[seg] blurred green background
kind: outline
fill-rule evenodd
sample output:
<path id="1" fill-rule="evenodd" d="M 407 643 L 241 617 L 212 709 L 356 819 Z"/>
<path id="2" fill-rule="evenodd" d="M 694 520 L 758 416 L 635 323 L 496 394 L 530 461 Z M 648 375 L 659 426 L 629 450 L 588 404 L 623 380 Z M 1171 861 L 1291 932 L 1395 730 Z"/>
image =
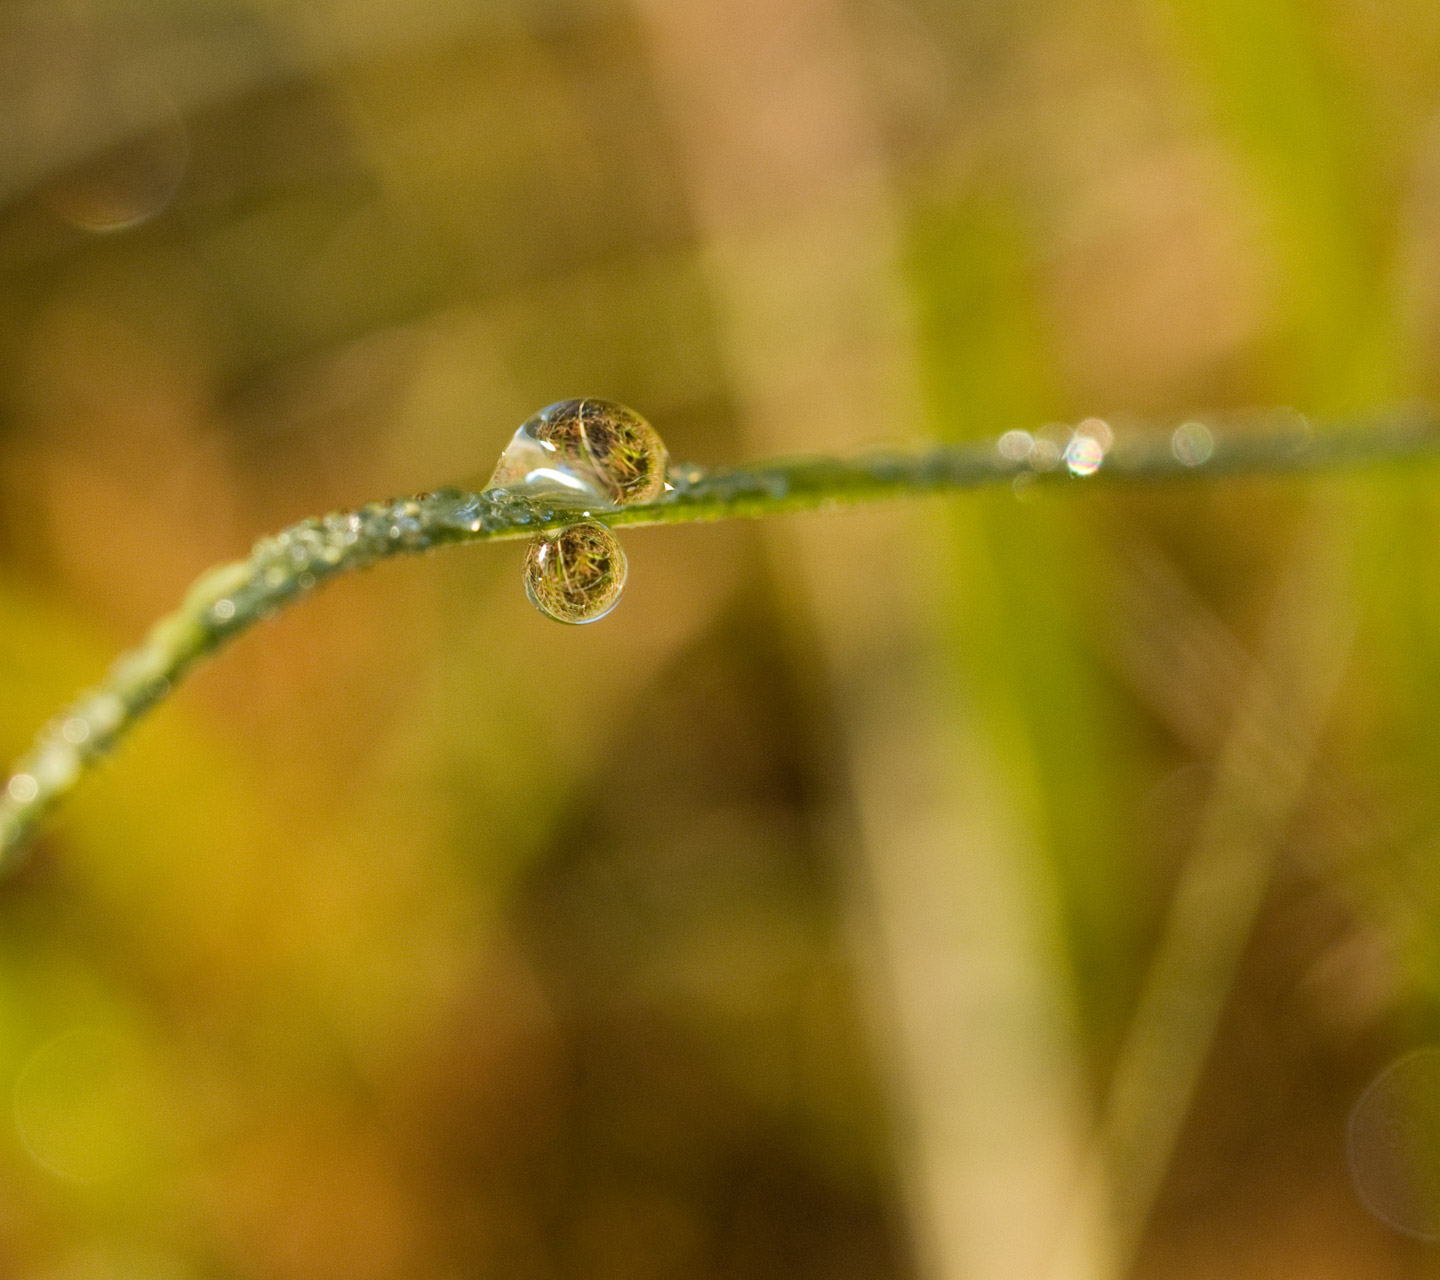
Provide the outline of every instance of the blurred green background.
<path id="1" fill-rule="evenodd" d="M 1365 1086 L 1406 1050 L 1440 1039 L 1440 489 L 1425 465 L 1355 476 L 975 496 L 884 511 L 627 533 L 632 580 L 621 609 L 595 628 L 558 628 L 526 604 L 515 544 L 384 565 L 256 631 L 193 678 L 77 796 L 0 894 L 0 1275 L 43 1278 L 871 1278 L 1400 1277 L 1435 1274 L 1440 1172 L 1435 1111 L 1400 1100 L 1373 1138 L 1383 1173 L 1352 1178 L 1346 1120 Z M 7 757 L 209 566 L 303 515 L 485 476 L 517 423 L 551 400 L 589 394 L 632 403 L 694 462 L 989 434 L 1089 416 L 1172 425 L 1202 412 L 1288 406 L 1317 419 L 1440 393 L 1440 12 L 1427 0 L 187 0 L 4 0 L 0 5 L 0 752 Z"/>

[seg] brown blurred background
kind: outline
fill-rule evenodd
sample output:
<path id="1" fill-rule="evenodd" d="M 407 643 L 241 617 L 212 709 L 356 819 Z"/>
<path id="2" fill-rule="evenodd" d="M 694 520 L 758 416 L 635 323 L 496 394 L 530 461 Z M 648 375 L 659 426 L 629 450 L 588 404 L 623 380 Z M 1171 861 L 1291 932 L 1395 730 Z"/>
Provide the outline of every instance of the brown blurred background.
<path id="1" fill-rule="evenodd" d="M 1440 1036 L 1440 477 L 1424 466 L 1358 476 L 978 496 L 876 512 L 627 533 L 632 579 L 621 609 L 594 628 L 558 628 L 525 603 L 514 544 L 385 565 L 260 628 L 195 676 L 76 797 L 0 895 L 0 1276 L 60 1280 L 528 1279 L 1422 1277 L 1440 1263 L 1440 1065 L 1385 1071 Z M 1264 406 L 1326 417 L 1435 395 L 1440 323 L 1440 11 L 1424 0 L 0 0 L 0 749 L 7 757 L 209 566 L 301 516 L 448 483 L 482 484 L 514 426 L 544 403 L 583 393 L 632 403 L 691 461 L 991 434 L 1099 414 L 1121 430 Z"/>

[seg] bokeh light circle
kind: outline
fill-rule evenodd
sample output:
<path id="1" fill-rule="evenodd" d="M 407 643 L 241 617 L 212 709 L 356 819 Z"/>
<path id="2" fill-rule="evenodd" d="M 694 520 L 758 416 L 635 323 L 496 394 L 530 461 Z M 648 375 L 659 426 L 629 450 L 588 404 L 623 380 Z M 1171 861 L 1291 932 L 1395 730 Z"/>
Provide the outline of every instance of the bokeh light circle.
<path id="1" fill-rule="evenodd" d="M 124 1043 L 109 1033 L 89 1028 L 76 1028 L 47 1041 L 32 1056 L 17 1076 L 13 1091 L 13 1117 L 23 1145 L 38 1164 L 63 1177 L 81 1182 L 95 1182 L 114 1175 L 127 1163 L 135 1137 L 133 1074 Z"/>
<path id="2" fill-rule="evenodd" d="M 1440 1048 L 1424 1048 L 1403 1056 L 1382 1071 L 1364 1090 L 1351 1112 L 1347 1136 L 1348 1157 L 1352 1179 L 1362 1201 L 1373 1214 L 1398 1231 L 1426 1240 L 1440 1240 Z"/>

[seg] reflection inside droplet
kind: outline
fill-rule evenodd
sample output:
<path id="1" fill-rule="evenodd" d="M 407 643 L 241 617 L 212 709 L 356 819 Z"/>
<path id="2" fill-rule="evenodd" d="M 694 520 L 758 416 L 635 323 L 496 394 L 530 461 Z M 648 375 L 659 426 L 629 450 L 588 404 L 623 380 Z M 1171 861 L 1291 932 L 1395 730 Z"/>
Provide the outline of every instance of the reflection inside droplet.
<path id="1" fill-rule="evenodd" d="M 1352 1111 L 1348 1128 L 1348 1153 L 1352 1179 L 1362 1201 L 1373 1214 L 1401 1232 L 1426 1239 L 1440 1239 L 1440 1048 L 1425 1048 L 1403 1056 L 1379 1074 L 1364 1091 Z"/>
<path id="2" fill-rule="evenodd" d="M 1203 423 L 1192 421 L 1183 424 L 1176 428 L 1171 437 L 1171 450 L 1176 459 L 1183 465 L 1189 467 L 1200 467 L 1214 455 L 1214 436 Z"/>

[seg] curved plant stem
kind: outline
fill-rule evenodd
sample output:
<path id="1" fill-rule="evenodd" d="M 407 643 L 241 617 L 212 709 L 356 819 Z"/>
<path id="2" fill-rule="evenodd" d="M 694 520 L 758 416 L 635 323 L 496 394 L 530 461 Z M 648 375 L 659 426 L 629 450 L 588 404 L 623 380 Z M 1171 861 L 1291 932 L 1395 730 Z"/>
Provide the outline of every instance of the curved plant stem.
<path id="1" fill-rule="evenodd" d="M 778 460 L 725 470 L 672 466 L 666 493 L 655 501 L 597 515 L 611 526 L 661 524 L 773 515 L 998 485 L 1131 483 L 1243 473 L 1296 473 L 1333 467 L 1440 456 L 1440 415 L 1431 409 L 1418 409 L 1319 429 L 1295 415 L 1271 415 L 1225 428 L 1189 423 L 1170 433 L 1136 431 L 1103 450 L 1095 433 L 1009 434 L 1002 441 L 841 458 L 818 457 Z M 252 626 L 339 574 L 397 555 L 416 554 L 453 544 L 525 538 L 575 522 L 577 515 L 496 490 L 475 493 L 451 489 L 308 519 L 256 544 L 249 558 L 212 569 L 198 580 L 175 612 L 159 621 L 140 645 L 120 658 L 99 685 L 54 717 L 0 791 L 0 872 L 5 871 L 50 809 L 195 665 Z"/>

